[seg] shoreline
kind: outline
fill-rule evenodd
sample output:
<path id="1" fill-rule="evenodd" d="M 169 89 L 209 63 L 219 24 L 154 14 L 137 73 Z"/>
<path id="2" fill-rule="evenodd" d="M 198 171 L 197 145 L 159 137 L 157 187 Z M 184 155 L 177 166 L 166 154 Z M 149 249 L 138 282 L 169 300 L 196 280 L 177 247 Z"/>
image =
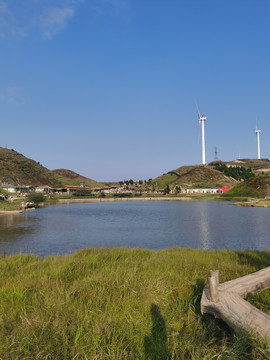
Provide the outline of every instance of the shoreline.
<path id="1" fill-rule="evenodd" d="M 15 214 L 23 213 L 23 210 L 0 210 L 0 215 Z"/>
<path id="2" fill-rule="evenodd" d="M 131 201 L 182 201 L 205 200 L 222 200 L 220 199 L 211 199 L 203 198 L 197 199 L 194 197 L 140 197 L 124 198 L 126 197 L 120 198 L 103 198 L 80 198 L 56 199 L 52 201 L 49 201 L 43 204 L 46 206 L 46 204 L 51 205 L 63 204 L 82 203 L 91 203 L 108 202 Z M 247 201 L 234 201 L 231 199 L 232 205 L 244 207 L 253 207 L 270 208 L 270 200 L 266 201 L 262 199 L 250 199 Z M 0 215 L 14 215 L 23 213 L 25 211 L 20 209 L 21 210 L 0 210 Z"/>
<path id="3" fill-rule="evenodd" d="M 128 201 L 163 201 L 161 200 L 168 201 L 189 201 L 193 199 L 189 197 L 181 198 L 172 198 L 166 197 L 168 198 L 158 197 L 147 197 L 145 198 L 98 198 L 90 199 L 92 198 L 80 199 L 59 199 L 58 198 L 57 203 L 63 204 L 74 203 L 86 203 L 107 202 Z"/>

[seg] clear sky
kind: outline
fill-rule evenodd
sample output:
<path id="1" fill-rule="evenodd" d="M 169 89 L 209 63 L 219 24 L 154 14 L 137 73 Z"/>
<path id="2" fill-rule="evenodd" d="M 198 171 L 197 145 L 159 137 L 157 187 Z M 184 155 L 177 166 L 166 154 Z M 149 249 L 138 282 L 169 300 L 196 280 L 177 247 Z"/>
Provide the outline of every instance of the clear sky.
<path id="1" fill-rule="evenodd" d="M 217 147 L 219 159 L 227 161 L 238 158 L 256 158 L 257 154 L 255 131 L 257 116 L 261 137 L 261 157 L 270 157 L 270 0 L 0 0 L 0 100 L 1 146 L 15 149 L 50 169 L 67 168 L 98 181 L 152 178 L 183 165 L 201 163 L 201 145 L 195 101 L 208 118 L 205 124 L 206 140 L 206 162 L 214 161 L 214 148 Z"/>

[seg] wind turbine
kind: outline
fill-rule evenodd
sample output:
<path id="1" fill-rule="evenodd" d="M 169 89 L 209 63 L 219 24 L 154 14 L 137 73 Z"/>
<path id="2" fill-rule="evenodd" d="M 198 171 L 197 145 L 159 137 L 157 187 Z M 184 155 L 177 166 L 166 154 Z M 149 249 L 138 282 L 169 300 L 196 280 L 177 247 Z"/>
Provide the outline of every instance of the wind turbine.
<path id="1" fill-rule="evenodd" d="M 261 130 L 258 130 L 257 125 L 257 121 L 256 123 L 256 127 L 255 134 L 257 135 L 257 139 L 258 153 L 258 159 L 262 158 L 260 156 L 260 136 Z"/>
<path id="2" fill-rule="evenodd" d="M 202 164 L 205 165 L 205 136 L 204 127 L 204 123 L 207 119 L 207 117 L 203 115 L 205 114 L 200 115 L 200 113 L 197 105 L 196 103 L 197 111 L 198 115 L 199 125 L 202 125 Z"/>

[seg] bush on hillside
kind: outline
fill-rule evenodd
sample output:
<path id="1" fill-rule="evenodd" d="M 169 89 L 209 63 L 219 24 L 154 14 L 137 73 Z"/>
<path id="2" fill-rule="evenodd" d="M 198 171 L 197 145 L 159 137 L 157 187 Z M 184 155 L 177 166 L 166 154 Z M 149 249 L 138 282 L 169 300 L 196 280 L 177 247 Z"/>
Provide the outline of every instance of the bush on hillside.
<path id="1" fill-rule="evenodd" d="M 83 196 L 93 196 L 92 192 L 91 190 L 87 190 L 81 189 L 83 190 L 77 190 L 77 191 L 73 193 L 73 195 L 78 197 Z"/>
<path id="2" fill-rule="evenodd" d="M 250 168 L 240 167 L 228 167 L 224 164 L 215 164 L 213 168 L 223 173 L 227 176 L 229 176 L 234 178 L 237 180 L 246 180 L 251 178 L 255 176 L 255 175 Z"/>
<path id="3" fill-rule="evenodd" d="M 115 193 L 114 192 L 113 197 L 121 197 L 119 198 L 124 197 L 132 197 L 132 193 Z"/>
<path id="4" fill-rule="evenodd" d="M 34 192 L 32 193 L 30 193 L 27 197 L 27 201 L 32 202 L 36 203 L 34 204 L 38 204 L 44 202 L 45 202 L 46 198 L 45 197 L 42 193 Z"/>
<path id="5" fill-rule="evenodd" d="M 170 193 L 170 186 L 167 184 L 164 190 L 163 194 L 165 195 Z"/>

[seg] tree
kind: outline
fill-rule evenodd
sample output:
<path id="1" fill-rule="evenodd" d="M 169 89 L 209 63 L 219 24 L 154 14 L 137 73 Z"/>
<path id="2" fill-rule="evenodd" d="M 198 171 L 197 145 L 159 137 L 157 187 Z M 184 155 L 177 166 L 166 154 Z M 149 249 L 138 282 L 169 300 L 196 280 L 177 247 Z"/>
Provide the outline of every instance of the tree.
<path id="1" fill-rule="evenodd" d="M 34 192 L 30 193 L 27 197 L 27 201 L 31 202 L 35 202 L 33 203 L 38 204 L 44 202 L 46 200 L 45 196 L 41 193 L 37 192 Z"/>
<path id="2" fill-rule="evenodd" d="M 91 196 L 93 195 L 91 190 L 80 189 L 73 193 L 73 196 L 79 196 L 77 197 L 84 196 Z"/>
<path id="3" fill-rule="evenodd" d="M 170 186 L 167 184 L 164 190 L 164 195 L 171 193 L 170 192 Z"/>

